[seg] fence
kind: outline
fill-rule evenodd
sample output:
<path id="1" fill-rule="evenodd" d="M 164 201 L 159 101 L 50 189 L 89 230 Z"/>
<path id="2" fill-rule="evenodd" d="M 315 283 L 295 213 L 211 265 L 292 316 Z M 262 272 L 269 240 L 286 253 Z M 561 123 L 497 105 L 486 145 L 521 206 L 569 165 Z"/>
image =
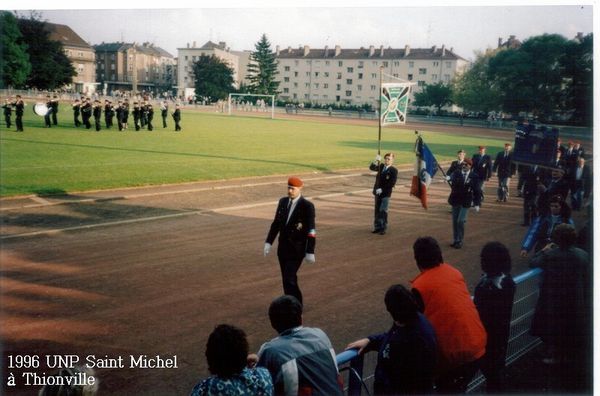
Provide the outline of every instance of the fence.
<path id="1" fill-rule="evenodd" d="M 512 311 L 510 333 L 507 348 L 506 366 L 510 365 L 541 343 L 539 338 L 531 336 L 529 332 L 539 293 L 539 279 L 542 272 L 540 269 L 533 269 L 514 278 L 516 288 Z M 373 393 L 373 379 L 376 363 L 377 353 L 368 353 L 360 357 L 355 350 L 350 350 L 337 354 L 336 360 L 344 379 L 348 396 L 360 396 L 364 389 L 368 395 Z M 482 374 L 478 373 L 468 387 L 468 391 L 472 392 L 483 384 L 485 380 Z"/>

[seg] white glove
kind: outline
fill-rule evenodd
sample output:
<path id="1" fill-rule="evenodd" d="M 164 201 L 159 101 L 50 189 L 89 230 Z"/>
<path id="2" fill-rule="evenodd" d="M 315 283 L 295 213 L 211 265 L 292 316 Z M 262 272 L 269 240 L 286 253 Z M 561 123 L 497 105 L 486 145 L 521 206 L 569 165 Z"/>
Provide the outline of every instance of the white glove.
<path id="1" fill-rule="evenodd" d="M 475 211 L 478 212 L 480 211 L 480 207 L 481 206 L 477 205 L 475 206 L 474 207 Z"/>
<path id="2" fill-rule="evenodd" d="M 451 180 L 451 177 L 447 175 L 445 178 L 448 182 L 449 181 Z"/>
<path id="3" fill-rule="evenodd" d="M 305 256 L 304 260 L 308 263 L 310 264 L 314 264 L 315 262 L 315 255 L 310 253 L 306 253 Z"/>
<path id="4" fill-rule="evenodd" d="M 272 245 L 270 243 L 266 243 L 264 244 L 264 248 L 263 250 L 264 256 L 267 256 L 269 253 Z"/>
<path id="5" fill-rule="evenodd" d="M 375 191 L 376 195 L 380 195 L 382 194 L 382 190 L 381 188 L 377 188 Z"/>
<path id="6" fill-rule="evenodd" d="M 375 159 L 376 162 L 380 162 L 381 161 L 381 157 L 378 153 L 375 158 Z"/>

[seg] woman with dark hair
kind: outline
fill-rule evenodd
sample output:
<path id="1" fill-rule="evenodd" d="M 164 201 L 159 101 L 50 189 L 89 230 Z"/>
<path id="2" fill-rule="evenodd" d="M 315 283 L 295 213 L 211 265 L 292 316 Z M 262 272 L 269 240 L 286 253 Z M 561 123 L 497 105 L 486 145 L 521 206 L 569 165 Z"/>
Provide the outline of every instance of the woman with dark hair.
<path id="1" fill-rule="evenodd" d="M 550 241 L 552 233 L 555 227 L 560 224 L 567 224 L 574 225 L 571 215 L 571 209 L 562 196 L 556 195 L 550 199 L 549 205 L 550 213 L 539 217 L 534 220 L 531 226 L 528 230 L 522 243 L 520 256 L 525 258 L 532 249 L 537 252 L 547 245 Z"/>
<path id="2" fill-rule="evenodd" d="M 474 292 L 474 301 L 487 334 L 486 352 L 482 359 L 481 368 L 486 378 L 486 389 L 488 393 L 502 392 L 503 376 L 502 370 L 505 366 L 507 344 L 509 335 L 513 301 L 516 286 L 510 274 L 511 268 L 511 258 L 508 250 L 501 242 L 490 242 L 483 246 L 480 257 L 481 267 L 484 273 Z"/>
<path id="3" fill-rule="evenodd" d="M 192 396 L 204 395 L 208 396 L 225 395 L 273 395 L 272 379 L 267 369 L 261 367 L 253 368 L 247 368 L 249 346 L 244 331 L 231 325 L 221 324 L 211 333 L 207 342 L 205 355 L 207 359 L 209 370 L 213 375 L 197 384 L 191 392 Z"/>
<path id="4" fill-rule="evenodd" d="M 374 350 L 378 351 L 377 364 L 374 377 L 374 393 L 379 395 L 398 394 L 430 394 L 433 390 L 433 382 L 434 368 L 436 363 L 437 343 L 433 328 L 429 322 L 419 311 L 416 303 L 411 292 L 402 285 L 393 285 L 387 291 L 384 299 L 386 307 L 393 320 L 393 324 L 389 331 L 358 340 L 349 344 L 346 349 L 358 349 L 360 353 Z"/>

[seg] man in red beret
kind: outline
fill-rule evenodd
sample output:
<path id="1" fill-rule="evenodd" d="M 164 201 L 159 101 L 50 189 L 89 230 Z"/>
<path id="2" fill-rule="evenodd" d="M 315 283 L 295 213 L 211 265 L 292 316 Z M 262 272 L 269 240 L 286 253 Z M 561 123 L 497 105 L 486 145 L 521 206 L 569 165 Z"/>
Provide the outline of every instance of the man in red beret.
<path id="1" fill-rule="evenodd" d="M 309 263 L 315 263 L 315 257 L 314 252 L 316 241 L 315 216 L 315 209 L 313 204 L 302 196 L 303 181 L 297 177 L 288 178 L 287 196 L 279 200 L 276 212 L 264 245 L 264 256 L 268 255 L 275 238 L 279 233 L 279 240 L 277 252 L 281 270 L 284 293 L 295 297 L 302 303 L 302 294 L 298 285 L 297 272 L 304 259 Z"/>

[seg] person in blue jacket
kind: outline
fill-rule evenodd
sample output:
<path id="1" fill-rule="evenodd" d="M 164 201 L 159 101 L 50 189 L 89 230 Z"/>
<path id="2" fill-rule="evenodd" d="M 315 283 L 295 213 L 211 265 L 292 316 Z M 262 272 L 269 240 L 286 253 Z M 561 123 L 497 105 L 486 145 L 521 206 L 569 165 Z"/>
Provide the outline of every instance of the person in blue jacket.
<path id="1" fill-rule="evenodd" d="M 571 215 L 571 209 L 560 195 L 555 195 L 550 199 L 549 208 L 549 214 L 540 216 L 535 219 L 529 228 L 523 240 L 520 253 L 521 257 L 526 257 L 533 248 L 537 252 L 546 246 L 550 242 L 552 233 L 555 227 L 560 224 L 567 224 L 574 225 Z"/>

